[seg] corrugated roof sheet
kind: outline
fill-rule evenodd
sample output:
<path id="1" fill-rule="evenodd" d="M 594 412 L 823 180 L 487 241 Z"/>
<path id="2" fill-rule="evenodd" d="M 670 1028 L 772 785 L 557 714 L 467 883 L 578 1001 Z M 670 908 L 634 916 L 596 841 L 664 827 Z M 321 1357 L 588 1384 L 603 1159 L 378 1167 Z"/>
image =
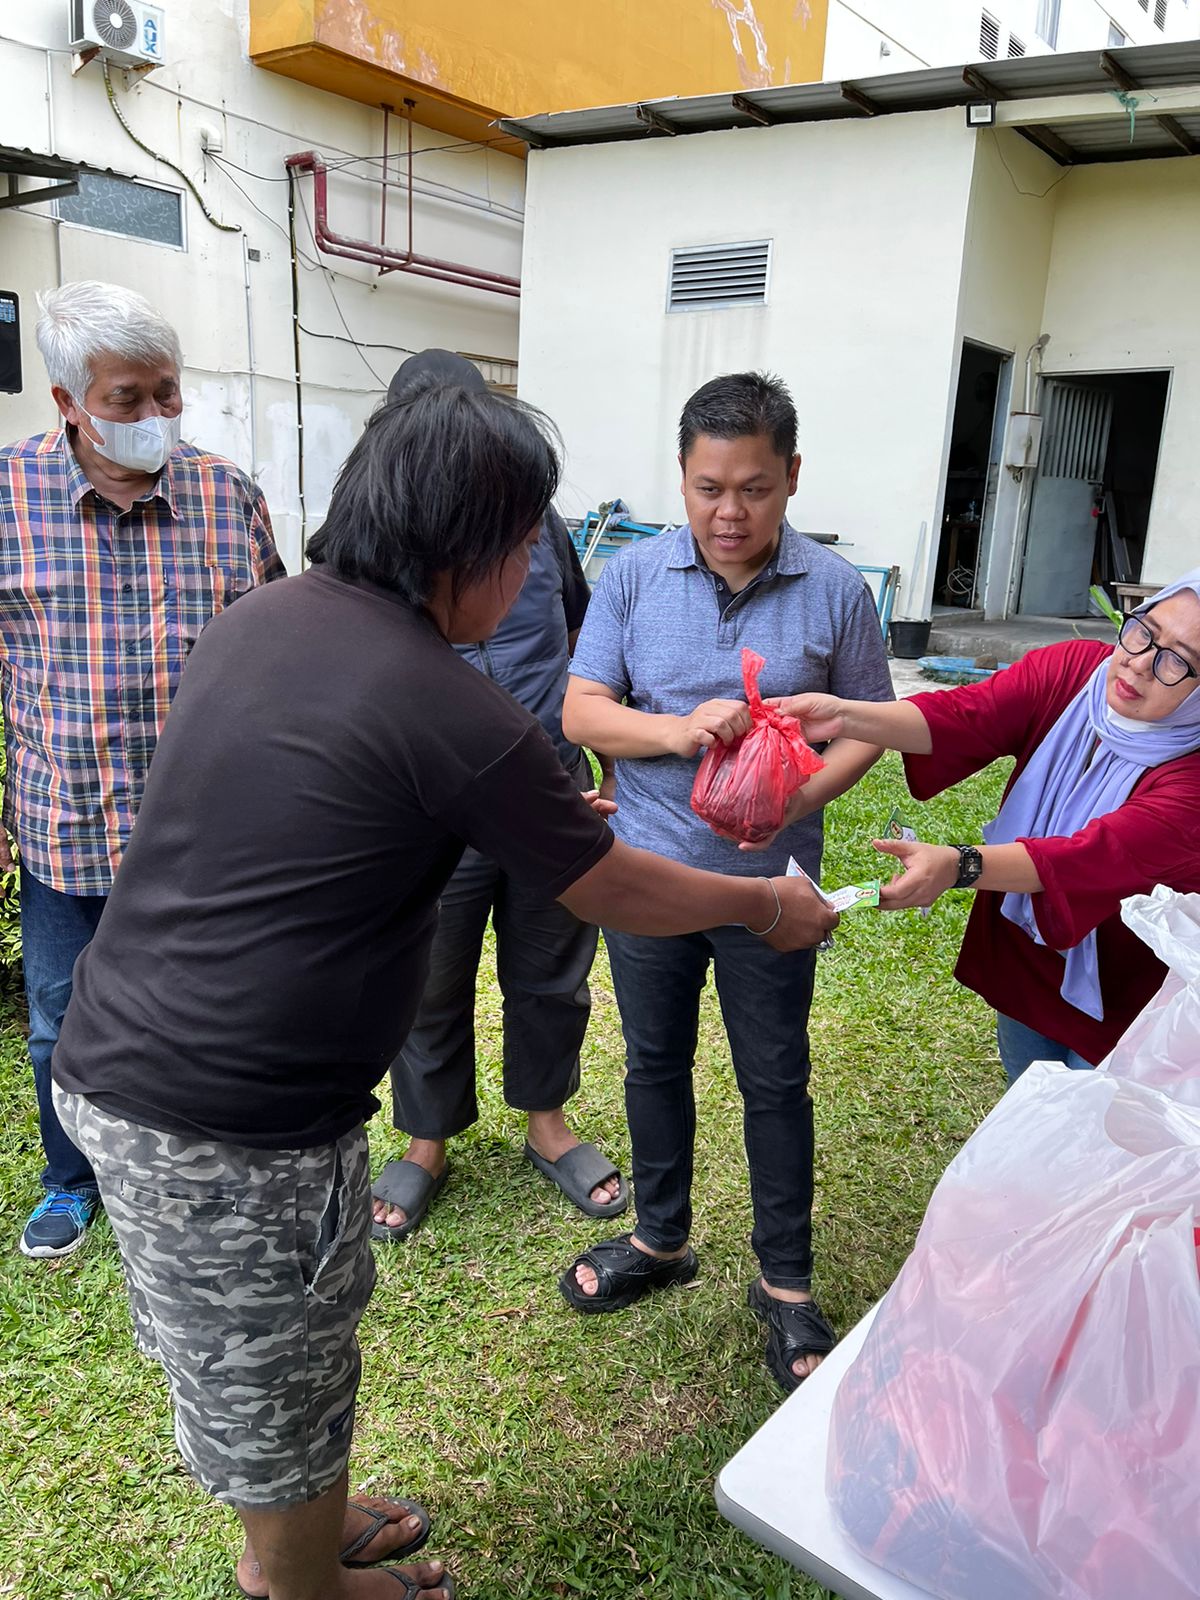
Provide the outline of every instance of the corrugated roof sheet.
<path id="1" fill-rule="evenodd" d="M 866 117 L 865 100 L 881 115 L 953 107 L 988 98 L 1011 101 L 1114 91 L 1122 74 L 1143 90 L 1200 84 L 1200 40 L 1069 54 L 1049 54 L 822 83 L 807 83 L 741 92 L 682 97 L 501 120 L 500 128 L 536 147 L 587 144 L 773 124 Z M 1114 98 L 1112 117 L 1090 122 L 1049 125 L 1067 150 L 1059 159 L 1098 161 L 1187 153 L 1181 140 L 1165 131 L 1147 99 L 1138 111 L 1130 144 L 1128 111 Z M 1185 117 L 1178 121 L 1200 150 L 1197 118 Z M 1104 66 L 1105 61 L 1117 69 L 1118 81 Z"/>
<path id="2" fill-rule="evenodd" d="M 31 149 L 0 145 L 0 172 L 33 177 L 45 177 L 53 179 L 71 179 L 78 176 L 82 163 L 78 161 L 71 161 L 53 154 L 35 152 Z"/>

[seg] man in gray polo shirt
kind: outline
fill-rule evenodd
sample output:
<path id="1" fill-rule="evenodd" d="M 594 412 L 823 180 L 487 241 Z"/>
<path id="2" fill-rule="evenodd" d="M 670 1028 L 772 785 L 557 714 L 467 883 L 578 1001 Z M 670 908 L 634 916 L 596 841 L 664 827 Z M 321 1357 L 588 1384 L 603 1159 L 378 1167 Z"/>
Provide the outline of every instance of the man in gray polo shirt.
<path id="1" fill-rule="evenodd" d="M 713 379 L 687 400 L 679 429 L 680 460 L 689 525 L 629 548 L 605 566 L 572 658 L 563 722 L 567 736 L 616 759 L 616 832 L 621 839 L 691 866 L 747 875 L 785 872 L 789 854 L 819 879 L 823 806 L 852 786 L 879 756 L 878 748 L 840 739 L 825 752 L 827 766 L 796 795 L 783 830 L 760 848 L 739 847 L 710 830 L 689 808 L 697 757 L 718 740 L 728 743 L 751 726 L 741 694 L 741 648 L 748 645 L 766 659 L 760 683 L 765 698 L 818 688 L 872 701 L 894 698 L 881 632 L 866 581 L 846 560 L 790 528 L 783 517 L 799 473 L 794 406 L 782 382 L 748 372 Z M 755 1223 L 752 1241 L 763 1272 L 747 1292 L 750 1306 L 768 1326 L 767 1362 L 784 1388 L 795 1388 L 833 1346 L 835 1335 L 812 1296 L 813 1119 L 807 1025 L 814 978 L 814 952 L 776 953 L 737 927 L 718 927 L 681 937 L 651 938 L 604 930 L 627 1049 L 626 1107 L 632 1143 L 637 1222 L 634 1232 L 592 1247 L 570 1266 L 560 1282 L 567 1300 L 584 1313 L 623 1309 L 650 1289 L 692 1279 L 698 1268 L 689 1241 L 695 1112 L 692 1080 L 700 993 L 712 961 L 734 1069 L 744 1104 L 745 1136 Z"/>

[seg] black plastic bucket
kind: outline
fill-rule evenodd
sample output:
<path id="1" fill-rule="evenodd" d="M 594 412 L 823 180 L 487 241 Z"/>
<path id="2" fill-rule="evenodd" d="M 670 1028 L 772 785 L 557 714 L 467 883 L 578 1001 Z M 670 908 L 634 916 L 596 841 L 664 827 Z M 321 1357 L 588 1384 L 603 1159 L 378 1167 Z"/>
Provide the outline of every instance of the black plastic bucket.
<path id="1" fill-rule="evenodd" d="M 931 620 L 920 621 L 892 620 L 889 624 L 891 648 L 893 656 L 902 659 L 917 659 L 927 654 L 932 624 Z"/>

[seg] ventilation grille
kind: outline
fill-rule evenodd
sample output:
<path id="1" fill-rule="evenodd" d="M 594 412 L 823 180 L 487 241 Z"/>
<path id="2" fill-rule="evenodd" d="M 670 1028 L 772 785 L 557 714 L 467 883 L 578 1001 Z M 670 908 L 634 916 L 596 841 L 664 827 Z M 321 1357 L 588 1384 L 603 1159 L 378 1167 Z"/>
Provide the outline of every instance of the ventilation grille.
<path id="1" fill-rule="evenodd" d="M 753 242 L 675 249 L 671 253 L 668 307 L 669 311 L 765 304 L 770 254 L 770 241 Z"/>
<path id="2" fill-rule="evenodd" d="M 1009 58 L 1022 58 L 1026 53 L 1026 45 L 1015 35 L 1010 34 L 1007 53 Z"/>
<path id="3" fill-rule="evenodd" d="M 1165 31 L 1167 11 L 1167 0 L 1156 0 L 1155 7 L 1154 19 L 1156 27 L 1161 31 Z"/>
<path id="4" fill-rule="evenodd" d="M 980 29 L 980 48 L 981 58 L 987 60 L 995 60 L 999 52 L 1000 29 L 998 21 L 984 11 L 981 16 Z"/>

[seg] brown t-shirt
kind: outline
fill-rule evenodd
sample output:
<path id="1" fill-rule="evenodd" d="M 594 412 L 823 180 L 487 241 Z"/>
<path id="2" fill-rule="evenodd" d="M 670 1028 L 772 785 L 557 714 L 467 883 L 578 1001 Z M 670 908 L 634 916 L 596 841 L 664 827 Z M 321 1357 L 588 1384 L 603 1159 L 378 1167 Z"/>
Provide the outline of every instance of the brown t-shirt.
<path id="1" fill-rule="evenodd" d="M 460 658 L 427 618 L 377 586 L 343 581 L 318 567 L 249 594 L 210 624 L 196 643 L 153 761 L 137 824 L 95 936 L 76 964 L 73 993 L 52 1065 L 56 1081 L 117 1115 L 157 1129 L 260 1148 L 300 1148 L 332 1141 L 379 1108 L 373 1093 L 412 1024 L 426 977 L 438 897 L 467 844 L 492 857 L 519 883 L 555 898 L 600 860 L 613 843 L 607 825 L 584 803 L 540 726 L 503 690 Z"/>

